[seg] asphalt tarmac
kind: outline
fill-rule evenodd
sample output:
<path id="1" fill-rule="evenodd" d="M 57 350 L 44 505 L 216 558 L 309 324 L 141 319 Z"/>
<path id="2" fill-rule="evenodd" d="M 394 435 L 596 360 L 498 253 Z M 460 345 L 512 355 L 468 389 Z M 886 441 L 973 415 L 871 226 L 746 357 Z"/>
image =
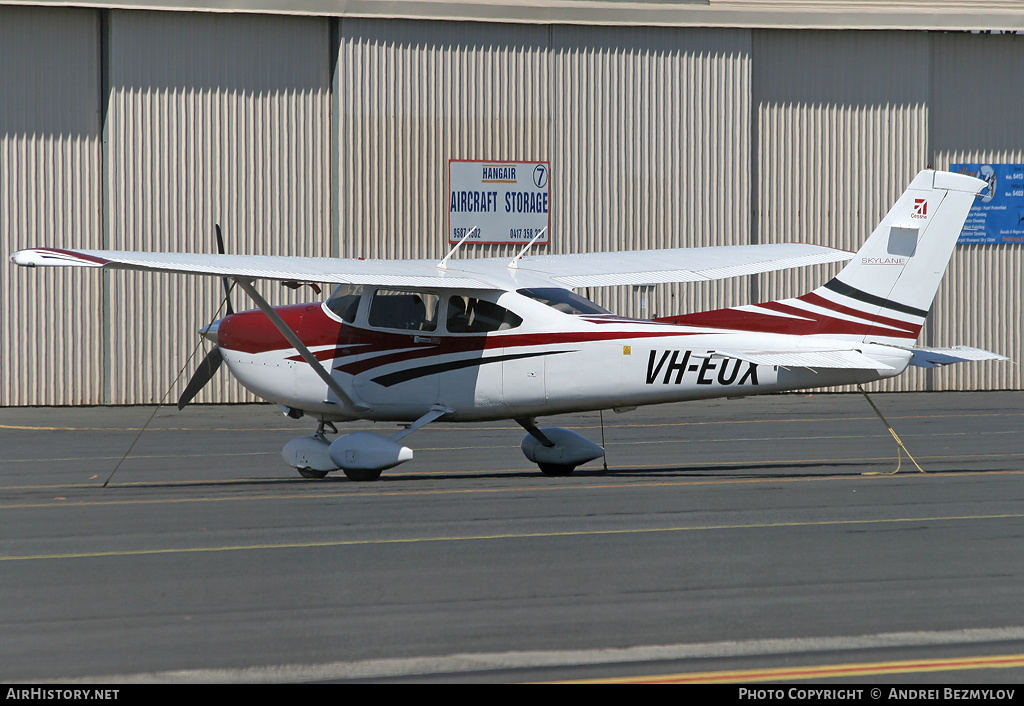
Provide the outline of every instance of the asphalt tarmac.
<path id="1" fill-rule="evenodd" d="M 581 432 L 607 448 L 607 469 L 598 459 L 565 478 L 544 478 L 518 450 L 524 432 L 512 422 L 471 425 L 433 423 L 404 439 L 417 456 L 373 483 L 351 483 L 340 472 L 322 480 L 304 480 L 280 460 L 281 446 L 314 430 L 308 420 L 287 420 L 273 405 L 193 406 L 185 410 L 144 408 L 0 408 L 0 681 L 22 683 L 391 681 L 492 682 L 587 680 L 771 683 L 1024 683 L 1024 392 L 879 394 L 872 397 L 924 472 L 917 470 L 861 395 L 791 395 L 651 407 L 620 415 L 592 413 L 540 420 Z M 345 428 L 391 433 L 391 425 L 354 424 Z"/>

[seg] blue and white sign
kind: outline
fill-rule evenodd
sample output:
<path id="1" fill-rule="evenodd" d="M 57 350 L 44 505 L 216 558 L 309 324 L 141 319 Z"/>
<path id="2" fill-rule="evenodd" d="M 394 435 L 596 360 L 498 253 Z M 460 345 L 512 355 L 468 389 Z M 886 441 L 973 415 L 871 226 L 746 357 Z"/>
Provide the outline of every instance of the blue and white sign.
<path id="1" fill-rule="evenodd" d="M 549 239 L 550 211 L 550 164 L 546 162 L 516 162 L 449 160 L 449 215 L 448 238 L 450 244 L 458 243 L 469 232 L 467 242 L 484 243 L 527 243 L 543 230 L 545 231 L 536 243 L 547 244 Z"/>
<path id="2" fill-rule="evenodd" d="M 975 201 L 959 237 L 958 244 L 1024 244 L 1024 164 L 951 164 L 950 171 L 969 175 L 985 180 L 988 184 Z"/>

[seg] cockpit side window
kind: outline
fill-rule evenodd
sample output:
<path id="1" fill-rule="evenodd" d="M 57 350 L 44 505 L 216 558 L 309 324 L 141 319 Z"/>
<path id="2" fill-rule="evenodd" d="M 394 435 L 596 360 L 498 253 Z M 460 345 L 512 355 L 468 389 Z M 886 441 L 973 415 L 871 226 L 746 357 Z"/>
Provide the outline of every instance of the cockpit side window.
<path id="1" fill-rule="evenodd" d="M 521 294 L 547 305 L 561 312 L 573 315 L 607 315 L 613 313 L 568 289 L 554 288 L 530 288 L 516 290 Z"/>
<path id="2" fill-rule="evenodd" d="M 327 307 L 335 314 L 347 323 L 354 323 L 364 288 L 362 285 L 343 284 L 336 288 L 326 303 Z"/>
<path id="3" fill-rule="evenodd" d="M 439 298 L 435 293 L 379 289 L 374 294 L 370 305 L 369 324 L 375 327 L 416 331 L 436 331 Z"/>
<path id="4" fill-rule="evenodd" d="M 497 304 L 484 300 L 466 296 L 457 295 L 449 298 L 447 312 L 447 330 L 452 333 L 484 333 L 515 328 L 522 324 L 522 319 L 516 314 Z"/>

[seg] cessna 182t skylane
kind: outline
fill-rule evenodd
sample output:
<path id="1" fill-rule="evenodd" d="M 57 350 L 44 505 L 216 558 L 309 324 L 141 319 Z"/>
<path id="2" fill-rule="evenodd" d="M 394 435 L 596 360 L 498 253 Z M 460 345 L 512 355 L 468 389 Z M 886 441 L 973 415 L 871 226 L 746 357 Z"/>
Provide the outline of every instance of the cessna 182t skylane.
<path id="1" fill-rule="evenodd" d="M 539 256 L 492 259 L 394 261 L 47 249 L 22 250 L 10 258 L 21 266 L 79 266 L 200 274 L 231 278 L 255 300 L 260 310 L 230 314 L 202 331 L 215 345 L 178 404 L 186 405 L 222 361 L 246 388 L 297 418 L 307 414 L 320 422 L 316 433 L 289 442 L 282 454 L 305 477 L 321 477 L 339 468 L 353 480 L 375 480 L 382 471 L 413 458 L 400 439 L 438 418 L 461 422 L 512 418 L 527 430 L 521 450 L 545 475 L 567 475 L 578 465 L 603 456 L 604 448 L 565 428 L 537 428 L 535 418 L 563 413 L 861 383 L 899 375 L 910 365 L 929 367 L 960 361 L 1005 358 L 973 348 L 914 348 L 914 344 L 973 201 L 985 182 L 965 175 L 922 170 L 856 254 L 816 246 L 789 244 Z M 575 288 L 709 280 L 853 258 L 834 279 L 803 297 L 646 321 L 621 318 L 573 292 Z M 335 283 L 339 285 L 323 304 L 272 308 L 253 286 L 255 279 Z M 389 438 L 365 431 L 328 440 L 324 431 L 336 421 L 361 420 L 409 423 Z"/>

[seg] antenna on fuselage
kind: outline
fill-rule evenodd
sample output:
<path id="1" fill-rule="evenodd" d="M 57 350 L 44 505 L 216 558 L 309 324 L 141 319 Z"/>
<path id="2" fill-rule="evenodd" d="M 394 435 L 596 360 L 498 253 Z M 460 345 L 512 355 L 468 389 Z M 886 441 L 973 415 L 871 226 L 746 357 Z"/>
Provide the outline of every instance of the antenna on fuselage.
<path id="1" fill-rule="evenodd" d="M 540 230 L 522 250 L 508 263 L 507 267 L 511 269 L 518 269 L 518 262 L 539 238 L 547 232 L 547 225 L 544 228 Z"/>
<path id="2" fill-rule="evenodd" d="M 437 267 L 441 269 L 447 269 L 447 262 L 461 245 L 475 232 L 479 230 L 479 227 L 475 227 L 468 231 L 463 237 L 452 249 L 439 263 Z"/>

